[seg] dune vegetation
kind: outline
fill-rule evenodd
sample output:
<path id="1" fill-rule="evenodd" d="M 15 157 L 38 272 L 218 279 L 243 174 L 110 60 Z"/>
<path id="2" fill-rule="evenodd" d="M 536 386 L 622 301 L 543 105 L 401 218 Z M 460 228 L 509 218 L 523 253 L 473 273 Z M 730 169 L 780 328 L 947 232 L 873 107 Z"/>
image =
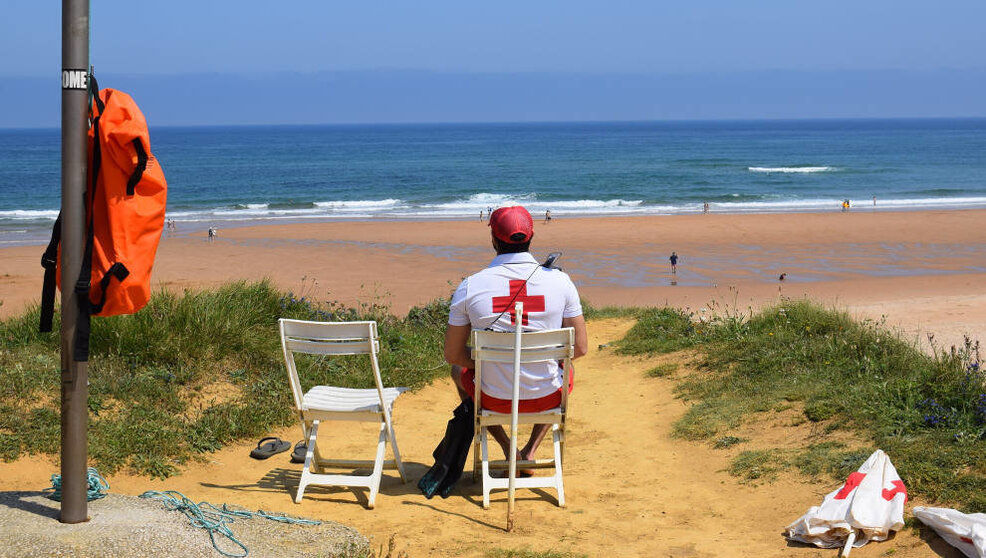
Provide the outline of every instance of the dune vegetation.
<path id="1" fill-rule="evenodd" d="M 384 384 L 420 387 L 445 371 L 441 346 L 448 305 L 440 302 L 414 309 L 401 319 L 390 316 L 386 307 L 370 304 L 353 309 L 275 290 L 269 282 L 245 283 L 239 282 L 212 291 L 157 292 L 146 307 L 134 315 L 93 319 L 89 368 L 89 458 L 104 475 L 125 467 L 156 478 L 174 475 L 183 464 L 235 440 L 263 436 L 272 429 L 295 422 L 277 328 L 278 318 L 325 320 L 377 319 L 382 345 L 380 359 Z M 38 334 L 38 308 L 0 323 L 0 459 L 12 460 L 23 454 L 58 452 L 60 441 L 60 366 L 57 312 L 54 333 Z M 298 362 L 309 382 L 356 387 L 373 387 L 372 371 L 352 358 Z"/>
<path id="2" fill-rule="evenodd" d="M 785 301 L 758 313 L 712 308 L 698 316 L 671 308 L 645 309 L 586 308 L 589 320 L 620 315 L 638 320 L 616 349 L 627 356 L 679 353 L 688 366 L 665 363 L 642 374 L 676 383 L 677 394 L 690 404 L 688 412 L 675 426 L 675 435 L 688 440 L 705 440 L 719 448 L 744 445 L 736 429 L 763 414 L 793 409 L 826 431 L 846 430 L 858 442 L 807 442 L 800 448 L 741 450 L 730 468 L 740 479 L 766 483 L 782 469 L 842 479 L 878 447 L 890 454 L 913 498 L 979 510 L 986 504 L 986 388 L 976 343 L 926 354 L 880 323 L 852 320 L 848 315 L 805 301 Z M 418 388 L 447 373 L 441 347 L 449 306 L 441 299 L 395 318 L 384 305 L 367 304 L 354 308 L 276 290 L 269 282 L 233 283 L 212 291 L 157 292 L 147 307 L 135 315 L 93 319 L 89 373 L 89 458 L 104 475 L 124 468 L 153 477 L 173 476 L 184 465 L 236 440 L 258 437 L 295 421 L 276 328 L 281 317 L 321 320 L 377 319 L 381 336 L 381 366 L 385 384 Z M 27 454 L 59 452 L 60 357 L 58 333 L 38 334 L 38 308 L 0 322 L 0 458 L 10 461 Z M 348 359 L 309 359 L 298 363 L 307 382 L 370 388 L 373 380 L 368 368 Z"/>
<path id="3" fill-rule="evenodd" d="M 690 403 L 688 412 L 674 427 L 675 436 L 690 440 L 709 440 L 716 447 L 728 447 L 745 441 L 731 433 L 746 421 L 758 420 L 763 414 L 798 409 L 804 419 L 829 432 L 840 430 L 852 431 L 858 443 L 828 441 L 804 444 L 801 448 L 771 448 L 743 451 L 735 458 L 730 471 L 747 480 L 765 479 L 782 470 L 796 468 L 808 475 L 826 475 L 842 480 L 879 447 L 889 454 L 912 495 L 929 502 L 963 506 L 977 512 L 986 506 L 986 440 L 986 385 L 977 342 L 926 354 L 881 323 L 853 320 L 846 314 L 804 301 L 786 301 L 756 314 L 715 310 L 699 317 L 669 308 L 640 311 L 638 322 L 618 345 L 621 352 L 630 355 L 669 353 L 686 349 L 698 371 L 675 379 L 677 394 Z M 651 375 L 666 376 L 664 371 L 656 370 Z"/>

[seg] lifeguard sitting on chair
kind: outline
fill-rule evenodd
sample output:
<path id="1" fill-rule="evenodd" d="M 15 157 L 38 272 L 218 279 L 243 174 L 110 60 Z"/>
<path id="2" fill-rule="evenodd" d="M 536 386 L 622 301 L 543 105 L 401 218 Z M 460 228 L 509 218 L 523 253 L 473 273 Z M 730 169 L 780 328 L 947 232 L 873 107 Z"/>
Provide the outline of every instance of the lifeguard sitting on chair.
<path id="1" fill-rule="evenodd" d="M 525 332 L 572 327 L 575 333 L 574 358 L 586 355 L 588 342 L 585 322 L 578 292 L 568 275 L 562 271 L 540 265 L 528 251 L 533 234 L 533 220 L 528 211 L 520 206 L 498 208 L 489 218 L 489 225 L 492 229 L 492 244 L 497 254 L 488 267 L 464 279 L 453 294 L 444 350 L 446 361 L 452 365 L 452 378 L 462 401 L 470 400 L 474 391 L 474 364 L 467 344 L 473 329 L 508 332 L 515 330 L 518 318 Z M 561 397 L 563 372 L 555 362 L 538 362 L 523 365 L 520 378 L 520 412 L 536 412 L 558 407 Z M 481 408 L 507 414 L 511 413 L 512 381 L 512 367 L 506 364 L 490 363 L 483 366 Z M 527 444 L 517 453 L 520 460 L 531 460 L 551 424 L 535 424 Z M 509 458 L 509 439 L 501 426 L 490 426 L 488 430 Z M 522 316 L 515 316 L 514 305 L 519 301 L 524 303 Z"/>

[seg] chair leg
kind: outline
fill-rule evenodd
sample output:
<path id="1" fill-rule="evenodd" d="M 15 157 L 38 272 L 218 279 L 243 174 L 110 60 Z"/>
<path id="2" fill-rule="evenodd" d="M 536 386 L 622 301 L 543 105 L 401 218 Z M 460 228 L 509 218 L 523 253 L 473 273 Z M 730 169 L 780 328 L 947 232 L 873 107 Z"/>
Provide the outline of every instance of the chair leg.
<path id="1" fill-rule="evenodd" d="M 560 436 L 561 440 L 560 441 L 561 445 L 560 452 L 561 458 L 564 459 L 565 445 L 565 425 L 564 421 L 555 425 L 560 431 Z"/>
<path id="2" fill-rule="evenodd" d="M 474 459 L 472 475 L 472 479 L 474 483 L 480 480 L 481 467 L 480 446 L 480 434 L 475 431 L 473 442 L 473 453 Z"/>
<path id="3" fill-rule="evenodd" d="M 384 461 L 386 454 L 387 432 L 386 426 L 382 421 L 380 424 L 380 432 L 378 440 L 378 445 L 376 457 L 370 483 L 370 491 L 368 501 L 368 508 L 373 510 L 375 503 L 375 498 L 379 490 L 379 486 L 381 481 Z"/>
<path id="4" fill-rule="evenodd" d="M 397 442 L 395 433 L 392 424 L 388 424 L 388 429 L 390 442 L 393 450 L 395 460 L 402 483 L 406 483 L 407 481 Z"/>
<path id="5" fill-rule="evenodd" d="M 311 451 L 313 452 L 312 469 L 313 473 L 322 474 L 325 472 L 322 464 L 325 459 L 321 455 L 319 448 L 316 441 L 311 443 Z"/>
<path id="6" fill-rule="evenodd" d="M 555 471 L 557 498 L 559 507 L 565 507 L 565 501 L 562 470 L 563 470 L 562 454 L 563 450 L 563 430 L 556 424 L 553 428 L 553 441 L 555 461 Z"/>
<path id="7" fill-rule="evenodd" d="M 315 446 L 316 442 L 319 421 L 313 421 L 308 433 L 308 441 L 306 455 L 295 499 L 295 504 L 300 504 L 305 490 L 310 481 L 311 469 L 314 461 L 316 469 L 318 460 L 315 454 L 316 450 Z"/>
<path id="8" fill-rule="evenodd" d="M 489 509 L 490 505 L 490 492 L 492 488 L 487 480 L 490 478 L 487 433 L 487 428 L 484 426 L 480 428 L 480 438 L 482 466 L 482 477 L 483 509 Z"/>

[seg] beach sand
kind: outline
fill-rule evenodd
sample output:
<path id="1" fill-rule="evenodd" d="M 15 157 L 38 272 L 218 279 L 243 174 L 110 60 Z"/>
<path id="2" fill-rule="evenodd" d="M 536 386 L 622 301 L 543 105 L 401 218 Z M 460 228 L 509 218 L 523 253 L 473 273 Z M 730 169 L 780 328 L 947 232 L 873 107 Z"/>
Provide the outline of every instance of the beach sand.
<path id="1" fill-rule="evenodd" d="M 339 521 L 367 535 L 376 549 L 392 537 L 413 556 L 482 556 L 491 548 L 552 550 L 597 556 L 830 556 L 835 552 L 787 544 L 780 532 L 839 484 L 786 474 L 771 483 L 743 484 L 726 472 L 730 459 L 743 450 L 817 443 L 844 434 L 828 435 L 799 421 L 796 407 L 759 420 L 734 434 L 751 440 L 724 450 L 671 438 L 671 425 L 689 405 L 674 396 L 674 378 L 647 378 L 644 371 L 669 360 L 679 364 L 678 376 L 693 372 L 687 353 L 642 360 L 618 357 L 603 345 L 620 338 L 632 324 L 626 320 L 598 320 L 589 323 L 590 353 L 580 360 L 566 455 L 566 508 L 557 508 L 552 491 L 519 491 L 517 530 L 506 533 L 506 493 L 494 493 L 492 509 L 482 510 L 480 489 L 465 478 L 451 498 L 426 500 L 415 488 L 455 404 L 455 393 L 447 379 L 400 398 L 395 408 L 395 427 L 411 482 L 402 485 L 394 472 L 387 472 L 374 510 L 365 510 L 365 490 L 313 488 L 299 506 L 292 501 L 301 465 L 290 464 L 286 453 L 262 462 L 247 458 L 253 442 L 232 445 L 171 479 L 156 481 L 124 474 L 109 476 L 111 491 L 135 495 L 147 490 L 177 489 L 193 499 Z M 533 250 L 540 257 L 555 250 L 565 253 L 559 262 L 576 280 L 584 297 L 594 305 L 675 305 L 696 312 L 746 312 L 784 297 L 809 297 L 865 318 L 882 319 L 918 340 L 931 333 L 939 346 L 960 342 L 965 334 L 982 339 L 986 330 L 986 236 L 983 211 L 777 215 L 710 215 L 598 219 L 554 218 L 550 226 L 537 222 Z M 233 279 L 271 278 L 279 287 L 322 300 L 389 304 L 396 314 L 450 293 L 461 277 L 487 264 L 492 255 L 486 224 L 456 221 L 300 224 L 222 229 L 216 242 L 180 233 L 163 240 L 155 273 L 156 285 L 171 288 L 215 286 Z M 0 311 L 10 316 L 35 300 L 40 287 L 39 247 L 0 250 Z M 50 485 L 50 474 L 59 472 L 56 457 L 34 456 L 0 465 L 0 491 L 39 490 Z M 959 556 L 938 540 L 926 541 L 907 528 L 892 541 L 854 549 L 852 556 Z M 374 431 L 348 427 L 332 430 L 330 447 L 355 457 L 372 454 Z M 294 442 L 301 438 L 300 427 L 272 433 Z M 679 254 L 678 273 L 673 278 L 667 258 L 673 249 Z"/>

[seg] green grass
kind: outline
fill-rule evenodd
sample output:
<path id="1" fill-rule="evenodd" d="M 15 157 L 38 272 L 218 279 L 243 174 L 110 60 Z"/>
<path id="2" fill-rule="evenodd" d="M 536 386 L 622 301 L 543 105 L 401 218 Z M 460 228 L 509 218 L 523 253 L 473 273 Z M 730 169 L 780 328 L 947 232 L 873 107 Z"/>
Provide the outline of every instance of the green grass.
<path id="1" fill-rule="evenodd" d="M 807 446 L 791 455 L 780 453 L 743 452 L 733 465 L 734 473 L 746 479 L 768 479 L 780 469 L 797 468 L 810 475 L 823 474 L 839 477 L 855 469 L 874 448 L 887 451 L 912 494 L 934 502 L 954 504 L 981 511 L 986 504 L 986 380 L 975 343 L 929 356 L 878 323 L 853 321 L 845 313 L 829 310 L 807 301 L 785 301 L 777 306 L 749 315 L 728 314 L 695 321 L 694 316 L 670 309 L 647 311 L 617 347 L 622 354 L 659 354 L 690 348 L 698 352 L 698 371 L 677 383 L 677 395 L 692 403 L 688 411 L 674 426 L 674 435 L 691 440 L 718 440 L 757 414 L 784 406 L 799 405 L 807 421 L 818 423 L 825 432 L 841 429 L 855 431 L 867 447 Z"/>
<path id="2" fill-rule="evenodd" d="M 584 315 L 587 320 L 592 320 L 612 318 L 620 318 L 637 317 L 641 311 L 639 308 L 609 306 L 598 308 L 592 305 L 590 301 L 583 299 L 581 300 Z"/>
<path id="3" fill-rule="evenodd" d="M 712 446 L 716 449 L 723 449 L 728 448 L 741 443 L 748 441 L 748 439 L 742 438 L 736 436 L 730 435 L 718 437 L 714 442 Z"/>
<path id="4" fill-rule="evenodd" d="M 645 374 L 649 377 L 667 377 L 673 375 L 679 368 L 679 364 L 674 362 L 669 362 L 658 365 L 648 370 Z"/>
<path id="5" fill-rule="evenodd" d="M 621 354 L 638 355 L 670 352 L 691 347 L 698 341 L 702 331 L 701 327 L 694 324 L 689 316 L 678 310 L 669 308 L 649 309 L 637 313 L 638 321 L 619 344 Z"/>
<path id="6" fill-rule="evenodd" d="M 89 373 L 89 458 L 104 475 L 125 468 L 156 477 L 172 476 L 183 464 L 238 439 L 257 437 L 295 421 L 276 324 L 280 317 L 326 320 L 377 319 L 381 338 L 380 360 L 384 384 L 421 387 L 445 371 L 441 350 L 448 309 L 444 301 L 412 309 L 404 319 L 389 315 L 386 308 L 371 303 L 352 309 L 331 302 L 322 304 L 276 291 L 268 282 L 231 284 L 212 291 L 156 292 L 148 306 L 135 315 L 93 319 Z M 53 333 L 39 334 L 37 307 L 23 314 L 0 322 L 0 459 L 13 460 L 24 454 L 58 453 L 60 442 L 60 365 L 57 314 Z M 321 382 L 354 387 L 373 387 L 370 367 L 354 359 L 318 359 L 298 365 L 308 385 Z"/>

